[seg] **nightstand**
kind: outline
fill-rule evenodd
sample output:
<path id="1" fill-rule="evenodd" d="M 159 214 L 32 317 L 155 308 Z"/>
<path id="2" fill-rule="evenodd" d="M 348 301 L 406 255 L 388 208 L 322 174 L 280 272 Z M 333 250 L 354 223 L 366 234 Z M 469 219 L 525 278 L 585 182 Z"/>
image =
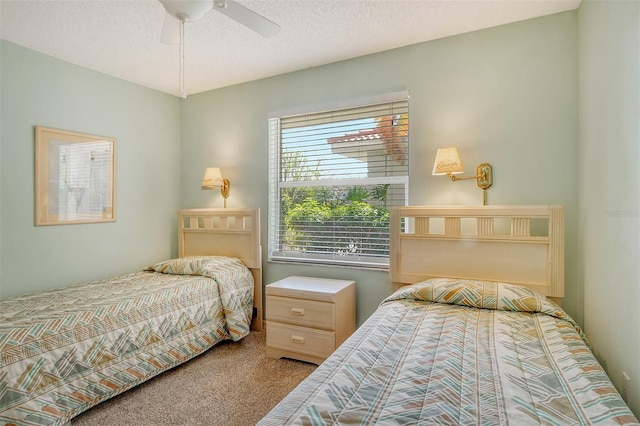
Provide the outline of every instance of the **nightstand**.
<path id="1" fill-rule="evenodd" d="M 271 358 L 286 357 L 319 364 L 323 361 L 354 332 L 356 327 L 355 304 L 355 281 L 295 276 L 291 276 L 266 286 L 267 356 Z"/>

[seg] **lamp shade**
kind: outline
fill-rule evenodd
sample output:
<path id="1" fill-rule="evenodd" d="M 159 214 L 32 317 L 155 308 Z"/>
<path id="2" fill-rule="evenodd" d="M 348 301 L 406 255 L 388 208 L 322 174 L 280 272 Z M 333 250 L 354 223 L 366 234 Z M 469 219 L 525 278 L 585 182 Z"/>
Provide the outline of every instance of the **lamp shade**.
<path id="1" fill-rule="evenodd" d="M 219 167 L 210 167 L 206 168 L 202 183 L 202 189 L 205 190 L 221 189 L 224 185 L 224 181 Z"/>
<path id="2" fill-rule="evenodd" d="M 436 158 L 434 164 L 432 175 L 459 174 L 464 172 L 462 163 L 458 151 L 456 147 L 446 147 L 437 149 Z"/>

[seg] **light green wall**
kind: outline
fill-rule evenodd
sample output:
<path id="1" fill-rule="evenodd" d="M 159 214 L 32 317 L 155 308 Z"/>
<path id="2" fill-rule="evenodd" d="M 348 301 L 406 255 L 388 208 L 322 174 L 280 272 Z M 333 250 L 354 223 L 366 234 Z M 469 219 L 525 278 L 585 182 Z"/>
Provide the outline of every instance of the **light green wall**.
<path id="1" fill-rule="evenodd" d="M 1 75 L 0 186 L 0 298 L 131 272 L 176 253 L 176 213 L 179 206 L 180 102 L 178 98 L 132 84 L 26 49 L 5 41 L 0 41 Z M 34 227 L 34 129 L 36 125 L 58 128 L 117 138 L 117 221 L 112 223 Z"/>
<path id="2" fill-rule="evenodd" d="M 490 204 L 562 204 L 566 206 L 567 244 L 567 277 L 565 309 L 581 322 L 580 294 L 577 281 L 577 205 L 578 147 L 577 12 L 568 12 L 421 44 L 191 96 L 184 101 L 182 112 L 182 208 L 222 206 L 220 194 L 199 189 L 205 166 L 218 165 L 231 183 L 230 207 L 261 207 L 264 253 L 264 282 L 268 283 L 291 274 L 302 274 L 353 279 L 357 281 L 357 311 L 360 324 L 391 290 L 387 273 L 342 268 L 282 265 L 266 263 L 267 221 L 267 117 L 270 112 L 368 96 L 405 89 L 410 91 L 410 205 L 481 204 L 481 191 L 471 182 L 450 182 L 447 178 L 430 176 L 436 148 L 456 144 L 470 173 L 482 161 L 494 165 L 495 183 L 488 195 Z"/>
<path id="3" fill-rule="evenodd" d="M 632 381 L 629 404 L 636 415 L 640 416 L 640 314 L 638 307 L 640 299 L 640 175 L 637 168 L 640 163 L 640 1 L 598 1 L 584 0 L 579 10 L 580 140 L 580 206 L 579 227 L 581 259 L 579 284 L 584 285 L 584 329 L 592 344 L 596 355 L 619 390 L 622 385 L 622 372 L 626 370 Z"/>

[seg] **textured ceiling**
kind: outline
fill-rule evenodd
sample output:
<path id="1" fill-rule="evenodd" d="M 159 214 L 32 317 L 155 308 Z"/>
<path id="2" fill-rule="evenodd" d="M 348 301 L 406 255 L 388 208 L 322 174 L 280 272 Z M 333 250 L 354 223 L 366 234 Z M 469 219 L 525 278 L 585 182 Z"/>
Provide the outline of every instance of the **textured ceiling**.
<path id="1" fill-rule="evenodd" d="M 264 38 L 213 9 L 200 19 L 185 25 L 185 84 L 187 95 L 276 75 L 457 34 L 574 9 L 580 5 L 579 0 L 236 0 L 241 4 L 280 24 L 281 30 L 274 38 Z M 160 34 L 165 14 L 163 6 L 156 0 L 0 0 L 0 37 L 25 47 L 110 75 L 178 96 L 179 74 L 179 46 L 160 44 Z"/>

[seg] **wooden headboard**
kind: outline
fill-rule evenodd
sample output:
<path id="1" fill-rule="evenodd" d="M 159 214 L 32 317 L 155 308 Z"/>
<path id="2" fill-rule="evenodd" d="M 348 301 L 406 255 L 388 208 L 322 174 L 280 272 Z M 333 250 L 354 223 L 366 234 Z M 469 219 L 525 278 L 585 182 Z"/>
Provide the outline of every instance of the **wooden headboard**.
<path id="1" fill-rule="evenodd" d="M 178 251 L 179 257 L 199 255 L 214 255 L 234 257 L 238 258 L 251 270 L 254 280 L 254 306 L 257 312 L 252 322 L 251 328 L 255 330 L 262 330 L 263 309 L 262 296 L 262 267 L 260 235 L 260 209 L 229 209 L 183 209 L 178 211 L 178 226 L 179 230 Z"/>
<path id="2" fill-rule="evenodd" d="M 549 297 L 560 298 L 564 296 L 564 206 L 535 205 L 531 206 L 474 206 L 440 207 L 392 207 L 390 219 L 390 277 L 394 288 L 435 277 L 445 277 L 514 283 L 531 288 Z"/>

